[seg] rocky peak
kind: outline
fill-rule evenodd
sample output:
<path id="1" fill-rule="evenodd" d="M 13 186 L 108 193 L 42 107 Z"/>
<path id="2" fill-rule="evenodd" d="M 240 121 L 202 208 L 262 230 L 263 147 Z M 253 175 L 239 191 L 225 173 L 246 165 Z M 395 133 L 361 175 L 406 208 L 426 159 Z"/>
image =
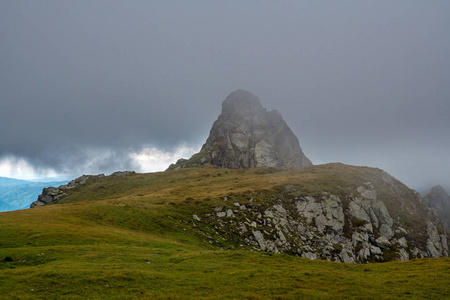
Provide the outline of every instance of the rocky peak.
<path id="1" fill-rule="evenodd" d="M 450 198 L 450 197 L 444 188 L 440 185 L 435 185 L 437 186 L 432 187 L 428 193 L 427 194 L 427 195 L 431 195 L 439 197 L 441 199 Z"/>
<path id="2" fill-rule="evenodd" d="M 245 90 L 239 89 L 229 94 L 229 96 L 223 101 L 222 106 L 222 112 L 221 116 L 224 118 L 235 116 L 240 116 L 260 114 L 265 112 L 265 110 L 262 106 L 260 102 L 258 97 L 252 93 Z"/>
<path id="3" fill-rule="evenodd" d="M 268 112 L 261 104 L 258 97 L 250 92 L 243 90 L 238 90 L 229 94 L 222 104 L 222 113 L 214 123 L 206 142 L 200 151 L 188 160 L 183 159 L 168 168 L 173 169 L 201 165 L 209 163 L 224 168 L 276 167 L 281 168 L 296 168 L 313 165 L 303 153 L 297 138 L 288 126 L 278 111 L 274 110 Z"/>
<path id="4" fill-rule="evenodd" d="M 450 230 L 450 196 L 442 186 L 438 185 L 430 189 L 430 190 L 423 198 L 424 203 L 428 205 L 442 221 L 445 227 Z"/>

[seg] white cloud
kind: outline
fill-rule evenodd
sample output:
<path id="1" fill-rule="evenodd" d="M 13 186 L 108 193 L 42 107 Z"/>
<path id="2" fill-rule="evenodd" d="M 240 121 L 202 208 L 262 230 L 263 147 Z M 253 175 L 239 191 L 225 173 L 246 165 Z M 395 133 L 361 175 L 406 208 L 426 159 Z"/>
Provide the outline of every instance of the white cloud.
<path id="1" fill-rule="evenodd" d="M 119 154 L 111 149 L 103 148 L 99 149 L 95 148 L 86 149 L 77 156 L 66 157 L 67 165 L 60 169 L 56 169 L 49 167 L 38 167 L 25 158 L 10 155 L 8 156 L 0 157 L 0 177 L 6 177 L 27 180 L 44 181 L 73 179 L 83 174 L 97 174 L 101 173 L 108 174 L 120 170 L 130 169 L 139 172 L 151 172 L 164 171 L 170 164 L 175 162 L 181 158 L 188 158 L 198 151 L 192 147 L 180 146 L 171 151 L 164 151 L 155 147 L 144 148 L 138 152 L 126 153 Z"/>
<path id="2" fill-rule="evenodd" d="M 42 178 L 55 178 L 61 176 L 54 169 L 50 168 L 38 168 L 32 165 L 30 162 L 25 159 L 12 156 L 8 156 L 0 158 L 0 176 L 5 177 L 21 179 L 28 180 L 34 180 Z"/>
<path id="3" fill-rule="evenodd" d="M 137 172 L 149 172 L 162 171 L 168 168 L 170 164 L 175 162 L 181 158 L 188 158 L 198 151 L 193 148 L 184 146 L 180 146 L 171 152 L 163 151 L 155 147 L 142 149 L 140 152 L 130 154 L 130 157 L 137 168 Z"/>

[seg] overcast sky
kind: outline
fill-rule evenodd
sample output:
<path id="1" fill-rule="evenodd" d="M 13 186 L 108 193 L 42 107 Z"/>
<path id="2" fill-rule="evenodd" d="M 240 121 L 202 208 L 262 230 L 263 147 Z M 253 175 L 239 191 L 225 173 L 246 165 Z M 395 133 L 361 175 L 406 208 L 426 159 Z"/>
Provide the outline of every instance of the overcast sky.
<path id="1" fill-rule="evenodd" d="M 418 189 L 435 184 L 450 186 L 450 1 L 129 1 L 48 1 L 0 0 L 0 176 L 23 178 L 67 176 L 72 177 L 83 174 L 110 173 L 116 170 L 132 169 L 142 172 L 164 170 L 168 164 L 199 150 L 221 110 L 221 103 L 231 91 L 241 88 L 255 93 L 267 109 L 277 109 L 297 136 L 304 153 L 316 164 L 336 162 L 382 168 L 411 187 Z"/>

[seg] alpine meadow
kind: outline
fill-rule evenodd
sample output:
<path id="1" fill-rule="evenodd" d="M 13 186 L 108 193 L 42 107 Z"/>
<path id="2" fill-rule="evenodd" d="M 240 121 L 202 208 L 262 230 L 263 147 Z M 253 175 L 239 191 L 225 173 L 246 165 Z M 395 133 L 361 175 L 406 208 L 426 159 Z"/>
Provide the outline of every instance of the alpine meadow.
<path id="1" fill-rule="evenodd" d="M 265 0 L 252 1 L 158 0 L 0 0 L 0 300 L 33 299 L 414 299 L 450 299 L 450 1 L 402 1 L 374 0 L 359 1 Z"/>

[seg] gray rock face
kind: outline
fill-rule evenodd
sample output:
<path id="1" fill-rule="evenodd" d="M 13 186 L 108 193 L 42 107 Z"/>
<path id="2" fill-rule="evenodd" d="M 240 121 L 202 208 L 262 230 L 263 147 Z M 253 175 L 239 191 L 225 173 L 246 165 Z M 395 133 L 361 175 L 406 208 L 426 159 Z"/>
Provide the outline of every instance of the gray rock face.
<path id="1" fill-rule="evenodd" d="M 311 161 L 304 155 L 297 139 L 280 114 L 275 110 L 268 112 L 261 105 L 257 96 L 247 91 L 238 90 L 231 93 L 222 103 L 222 112 L 213 125 L 208 138 L 201 151 L 188 160 L 182 159 L 175 164 L 169 167 L 169 169 L 192 166 L 196 166 L 209 163 L 222 168 L 242 168 L 263 167 L 296 168 L 312 165 Z"/>
<path id="2" fill-rule="evenodd" d="M 422 227 L 404 229 L 402 223 L 391 215 L 394 211 L 389 211 L 376 189 L 371 183 L 367 182 L 362 186 L 348 190 L 348 194 L 334 195 L 324 191 L 321 196 L 305 195 L 289 186 L 284 187 L 285 194 L 271 195 L 269 206 L 258 207 L 254 202 L 250 202 L 253 198 L 230 199 L 235 203 L 232 208 L 214 207 L 211 213 L 202 218 L 202 224 L 211 226 L 213 232 L 222 239 L 231 242 L 233 235 L 240 247 L 249 247 L 254 250 L 278 253 L 289 253 L 312 259 L 326 259 L 332 261 L 351 263 L 361 263 L 374 261 L 407 260 L 417 257 L 440 257 L 449 255 L 449 250 L 446 232 L 439 228 L 430 220 L 424 223 Z M 392 190 L 402 193 L 392 177 L 393 186 L 387 185 L 385 181 L 379 188 L 396 187 Z M 420 203 L 418 197 L 416 203 Z"/>
<path id="3" fill-rule="evenodd" d="M 30 208 L 32 208 L 38 206 L 42 206 L 48 204 L 52 202 L 56 202 L 57 201 L 66 195 L 68 195 L 63 191 L 65 190 L 53 187 L 47 187 L 49 188 L 44 188 L 41 194 L 42 195 L 39 195 L 37 200 L 31 203 Z"/>
<path id="4" fill-rule="evenodd" d="M 435 213 L 441 220 L 446 228 L 450 231 L 450 196 L 445 190 L 442 186 L 438 185 L 432 188 L 422 199 L 424 203 L 428 205 Z"/>

